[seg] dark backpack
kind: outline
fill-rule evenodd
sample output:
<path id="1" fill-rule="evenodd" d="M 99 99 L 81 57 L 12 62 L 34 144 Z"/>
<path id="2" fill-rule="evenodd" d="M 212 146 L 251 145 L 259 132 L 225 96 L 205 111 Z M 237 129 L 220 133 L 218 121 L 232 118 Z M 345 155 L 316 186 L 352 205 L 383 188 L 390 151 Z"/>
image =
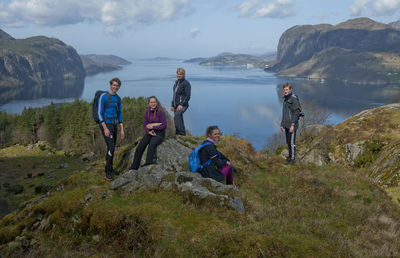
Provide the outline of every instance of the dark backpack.
<path id="1" fill-rule="evenodd" d="M 96 123 L 99 123 L 98 109 L 99 107 L 99 99 L 102 94 L 105 93 L 107 94 L 107 103 L 105 107 L 104 106 L 104 111 L 110 105 L 111 101 L 111 97 L 108 91 L 105 91 L 100 90 L 96 91 L 92 106 L 92 114 L 93 118 Z M 117 98 L 117 108 L 119 103 L 119 98 Z"/>
<path id="2" fill-rule="evenodd" d="M 208 145 L 209 145 L 213 144 L 207 141 L 206 141 L 198 147 L 192 150 L 191 154 L 189 156 L 189 163 L 188 161 L 189 170 L 192 172 L 200 172 L 203 168 L 203 167 L 211 162 L 211 159 L 208 160 L 205 164 L 201 165 L 200 161 L 199 152 L 202 148 Z"/>
<path id="3" fill-rule="evenodd" d="M 293 94 L 292 96 L 298 99 L 299 109 L 300 107 L 299 118 L 300 118 L 305 116 L 304 112 L 302 110 L 301 104 L 299 99 L 297 95 Z"/>

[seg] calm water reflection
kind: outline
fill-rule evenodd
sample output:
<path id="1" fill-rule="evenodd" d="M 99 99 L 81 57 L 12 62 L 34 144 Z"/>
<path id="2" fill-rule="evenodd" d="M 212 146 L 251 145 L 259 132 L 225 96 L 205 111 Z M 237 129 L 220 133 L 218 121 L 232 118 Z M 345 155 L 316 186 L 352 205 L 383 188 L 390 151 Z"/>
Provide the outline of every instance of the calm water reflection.
<path id="1" fill-rule="evenodd" d="M 194 135 L 203 135 L 207 125 L 219 125 L 224 134 L 234 134 L 247 139 L 258 149 L 262 149 L 268 137 L 279 131 L 279 124 L 281 112 L 282 91 L 280 85 L 288 80 L 275 77 L 272 73 L 267 73 L 259 69 L 252 69 L 248 70 L 235 67 L 206 67 L 195 64 L 176 61 L 141 61 L 134 60 L 131 65 L 125 66 L 123 70 L 86 78 L 84 83 L 85 87 L 79 96 L 82 100 L 91 101 L 97 89 L 108 90 L 108 81 L 114 77 L 119 77 L 123 83 L 118 95 L 133 97 L 156 95 L 164 106 L 169 108 L 172 94 L 172 88 L 175 78 L 176 67 L 182 67 L 186 69 L 187 79 L 192 83 L 192 96 L 189 109 L 184 116 L 187 127 Z M 328 122 L 334 124 L 338 123 L 347 117 L 364 109 L 383 105 L 394 101 L 400 92 L 400 87 L 363 86 L 357 85 L 345 85 L 341 83 L 322 83 L 311 81 L 291 81 L 294 85 L 294 92 L 299 96 L 302 103 L 314 103 L 328 110 L 331 115 Z M 42 106 L 47 105 L 52 101 L 56 103 L 60 101 L 71 102 L 73 99 L 66 95 L 67 99 L 57 99 L 53 98 L 24 101 L 14 101 L 0 107 L 0 109 L 8 112 L 17 113 L 21 112 L 24 106 Z"/>

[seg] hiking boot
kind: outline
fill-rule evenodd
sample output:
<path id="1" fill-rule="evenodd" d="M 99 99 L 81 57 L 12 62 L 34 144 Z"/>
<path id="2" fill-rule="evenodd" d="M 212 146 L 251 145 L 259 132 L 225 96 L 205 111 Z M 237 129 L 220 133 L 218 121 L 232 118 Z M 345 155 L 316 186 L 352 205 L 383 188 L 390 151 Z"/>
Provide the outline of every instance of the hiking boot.
<path id="1" fill-rule="evenodd" d="M 105 175 L 104 180 L 108 181 L 112 181 L 113 180 L 112 173 L 113 172 L 107 171 L 106 172 L 106 177 Z"/>
<path id="2" fill-rule="evenodd" d="M 284 164 L 287 165 L 294 165 L 295 164 L 295 160 L 291 159 L 289 160 Z"/>
<path id="3" fill-rule="evenodd" d="M 151 165 L 156 165 L 156 163 L 146 163 L 144 164 L 140 167 L 145 167 Z"/>
<path id="4" fill-rule="evenodd" d="M 104 180 L 109 181 L 109 182 L 113 180 L 112 178 L 108 178 L 106 175 L 104 178 Z"/>

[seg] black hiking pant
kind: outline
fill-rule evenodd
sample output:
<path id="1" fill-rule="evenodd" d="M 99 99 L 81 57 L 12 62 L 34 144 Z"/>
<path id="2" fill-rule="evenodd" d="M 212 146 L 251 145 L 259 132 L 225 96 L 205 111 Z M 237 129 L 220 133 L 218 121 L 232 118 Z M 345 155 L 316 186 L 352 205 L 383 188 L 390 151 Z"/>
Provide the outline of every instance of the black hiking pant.
<path id="1" fill-rule="evenodd" d="M 185 136 L 186 134 L 186 132 L 183 118 L 183 114 L 187 109 L 187 107 L 183 107 L 183 109 L 181 110 L 176 110 L 175 108 L 174 115 L 174 121 L 176 130 L 175 134 L 177 135 L 181 135 Z"/>
<path id="2" fill-rule="evenodd" d="M 105 136 L 103 127 L 100 123 L 100 129 L 104 138 L 105 142 L 107 146 L 106 160 L 105 169 L 107 179 L 112 177 L 113 167 L 113 160 L 116 142 L 117 136 L 117 125 L 115 124 L 106 124 L 107 127 L 110 132 L 110 136 L 108 137 Z"/>
<path id="3" fill-rule="evenodd" d="M 291 134 L 289 128 L 285 128 L 286 144 L 287 142 L 289 153 L 288 160 L 295 160 L 296 145 L 295 144 L 297 127 L 295 126 L 293 131 Z"/>
<path id="4" fill-rule="evenodd" d="M 130 169 L 138 169 L 146 146 L 148 146 L 148 147 L 145 164 L 152 164 L 156 163 L 156 149 L 159 144 L 161 144 L 165 136 L 165 131 L 158 131 L 160 132 L 156 132 L 157 136 L 152 136 L 146 133 L 140 142 L 137 147 L 134 155 L 134 159 Z"/>

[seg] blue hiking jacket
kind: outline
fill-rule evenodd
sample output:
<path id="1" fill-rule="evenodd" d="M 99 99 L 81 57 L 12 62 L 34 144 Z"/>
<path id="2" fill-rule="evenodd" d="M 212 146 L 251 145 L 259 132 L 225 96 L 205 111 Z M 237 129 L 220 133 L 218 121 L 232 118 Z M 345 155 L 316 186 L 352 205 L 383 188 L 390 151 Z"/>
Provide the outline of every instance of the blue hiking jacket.
<path id="1" fill-rule="evenodd" d="M 117 123 L 117 120 L 119 123 L 123 123 L 123 120 L 121 110 L 121 98 L 116 94 L 114 95 L 106 93 L 104 93 L 100 96 L 99 100 L 98 111 L 99 123 L 105 122 L 107 124 Z M 111 99 L 109 106 L 106 108 L 108 101 L 108 95 L 109 97 L 110 95 Z"/>

